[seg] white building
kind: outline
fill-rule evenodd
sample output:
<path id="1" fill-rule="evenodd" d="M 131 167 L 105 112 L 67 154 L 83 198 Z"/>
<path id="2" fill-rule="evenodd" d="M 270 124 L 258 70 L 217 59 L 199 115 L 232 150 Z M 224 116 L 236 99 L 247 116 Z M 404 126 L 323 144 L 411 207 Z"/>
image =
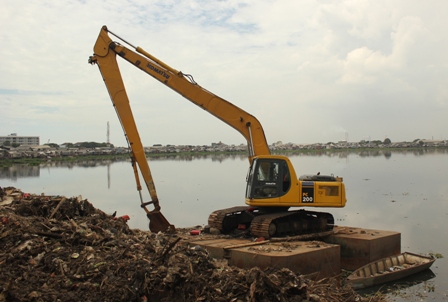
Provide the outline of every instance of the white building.
<path id="1" fill-rule="evenodd" d="M 37 136 L 17 136 L 17 133 L 13 133 L 7 136 L 0 136 L 0 146 L 4 144 L 5 142 L 9 141 L 12 146 L 12 144 L 25 145 L 40 145 L 40 138 Z"/>

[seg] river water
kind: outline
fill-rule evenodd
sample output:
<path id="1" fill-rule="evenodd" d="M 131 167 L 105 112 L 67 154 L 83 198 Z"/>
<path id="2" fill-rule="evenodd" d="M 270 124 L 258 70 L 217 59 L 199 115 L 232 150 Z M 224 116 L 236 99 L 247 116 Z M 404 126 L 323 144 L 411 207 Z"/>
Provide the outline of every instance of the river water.
<path id="1" fill-rule="evenodd" d="M 402 251 L 424 254 L 439 254 L 448 257 L 447 227 L 445 223 L 448 219 L 448 150 L 434 150 L 390 151 L 376 150 L 357 152 L 320 153 L 289 155 L 297 174 L 332 174 L 343 177 L 347 192 L 347 206 L 341 209 L 324 209 L 333 214 L 337 225 L 401 232 Z M 170 223 L 178 227 L 187 227 L 206 224 L 208 216 L 214 210 L 244 204 L 245 180 L 249 161 L 245 155 L 209 155 L 150 158 L 149 161 L 163 213 Z M 74 163 L 62 163 L 50 162 L 36 166 L 16 166 L 0 169 L 0 187 L 14 186 L 25 192 L 50 195 L 79 196 L 86 198 L 96 207 L 107 213 L 117 211 L 117 215 L 127 215 L 131 217 L 129 224 L 132 228 L 148 229 L 148 221 L 144 212 L 141 208 L 130 161 L 81 161 Z M 448 301 L 448 258 L 441 258 L 436 260 L 431 270 L 398 284 L 405 289 L 395 291 L 390 296 L 395 301 Z M 150 195 L 144 195 L 146 202 Z"/>

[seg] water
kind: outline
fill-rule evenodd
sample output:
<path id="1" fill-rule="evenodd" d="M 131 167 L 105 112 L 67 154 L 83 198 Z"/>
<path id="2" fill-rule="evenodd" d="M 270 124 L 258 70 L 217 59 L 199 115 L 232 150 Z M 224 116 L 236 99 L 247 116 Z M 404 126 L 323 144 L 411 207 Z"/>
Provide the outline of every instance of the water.
<path id="1" fill-rule="evenodd" d="M 369 152 L 344 152 L 289 156 L 298 175 L 317 173 L 343 176 L 347 191 L 347 206 L 341 209 L 328 209 L 334 216 L 337 225 L 396 231 L 401 233 L 402 250 L 421 254 L 438 253 L 448 258 L 447 228 L 444 223 L 448 220 L 448 189 L 447 183 L 448 152 L 444 150 L 405 152 L 373 150 Z M 187 227 L 206 224 L 208 216 L 213 210 L 238 205 L 244 205 L 245 181 L 248 165 L 247 157 L 242 155 L 233 156 L 212 155 L 169 158 L 149 159 L 163 213 L 168 220 L 177 227 Z M 76 164 L 60 163 L 49 163 L 36 167 L 15 166 L 8 168 L 0 168 L 0 187 L 13 186 L 25 192 L 50 195 L 81 196 L 88 199 L 96 207 L 107 213 L 117 211 L 117 215 L 130 215 L 129 225 L 133 228 L 148 229 L 148 221 L 143 210 L 139 206 L 139 199 L 131 166 L 129 161 L 84 161 Z M 395 301 L 448 301 L 448 263 L 445 257 L 437 260 L 430 271 L 400 283 L 405 289 L 396 291 L 391 297 Z M 149 201 L 149 196 L 145 194 L 145 201 Z"/>

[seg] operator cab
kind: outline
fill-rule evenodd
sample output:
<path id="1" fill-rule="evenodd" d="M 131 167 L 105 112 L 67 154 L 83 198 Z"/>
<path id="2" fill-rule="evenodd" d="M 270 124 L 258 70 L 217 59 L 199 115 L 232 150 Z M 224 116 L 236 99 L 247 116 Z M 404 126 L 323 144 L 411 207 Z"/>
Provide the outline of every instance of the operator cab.
<path id="1" fill-rule="evenodd" d="M 281 159 L 270 159 L 264 158 L 262 159 L 258 158 L 253 160 L 252 164 L 248 172 L 247 179 L 246 198 L 251 199 L 262 199 L 279 197 L 285 195 L 289 190 L 291 186 L 291 180 L 290 173 L 286 161 Z"/>

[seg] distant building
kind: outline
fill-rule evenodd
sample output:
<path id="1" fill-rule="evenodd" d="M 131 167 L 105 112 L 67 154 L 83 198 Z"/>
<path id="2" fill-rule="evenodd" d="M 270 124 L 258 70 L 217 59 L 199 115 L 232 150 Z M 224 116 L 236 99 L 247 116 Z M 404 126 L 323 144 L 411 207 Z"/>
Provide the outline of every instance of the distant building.
<path id="1" fill-rule="evenodd" d="M 13 133 L 7 136 L 0 136 L 0 145 L 2 145 L 6 142 L 10 142 L 11 146 L 12 144 L 25 145 L 40 145 L 40 138 L 37 136 L 18 136 L 17 133 Z"/>

